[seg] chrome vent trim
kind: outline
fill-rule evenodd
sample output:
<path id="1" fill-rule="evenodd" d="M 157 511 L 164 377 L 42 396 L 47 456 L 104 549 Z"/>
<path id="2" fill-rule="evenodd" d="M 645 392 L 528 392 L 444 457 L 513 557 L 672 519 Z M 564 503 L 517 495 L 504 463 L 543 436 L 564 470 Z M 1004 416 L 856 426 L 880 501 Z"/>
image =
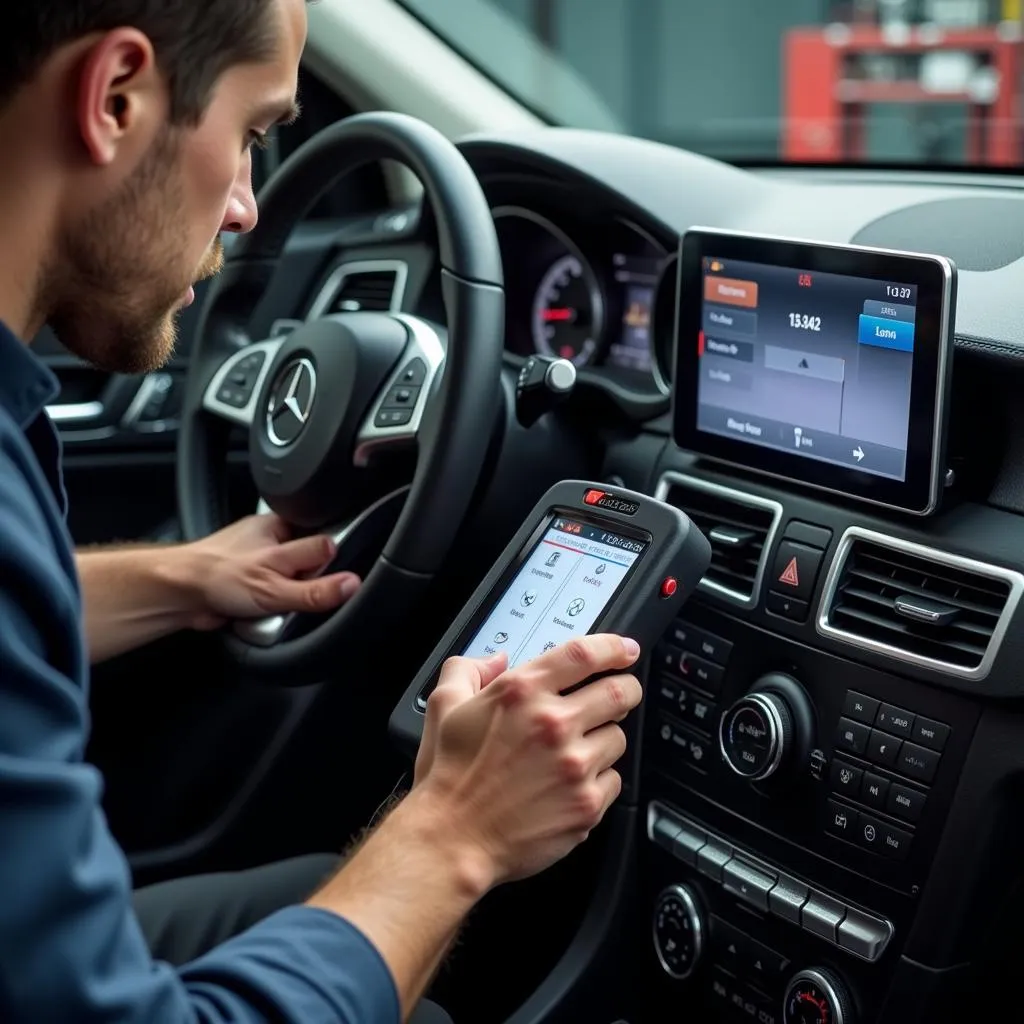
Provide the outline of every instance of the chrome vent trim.
<path id="1" fill-rule="evenodd" d="M 817 630 L 820 635 L 873 653 L 899 663 L 929 670 L 960 679 L 979 681 L 988 676 L 1024 591 L 1024 575 L 1018 572 L 858 527 L 850 527 L 842 536 L 825 581 L 817 621 Z M 974 667 L 967 667 L 921 654 L 833 625 L 831 617 L 848 560 L 859 540 L 876 546 L 962 572 L 1006 583 L 1009 589 L 1004 605 L 980 663 Z"/>
<path id="2" fill-rule="evenodd" d="M 746 593 L 705 577 L 699 582 L 698 589 L 743 608 L 753 608 L 758 604 L 765 571 L 783 516 L 783 506 L 779 502 L 741 491 L 679 472 L 665 472 L 658 482 L 655 498 L 666 502 L 673 486 L 695 490 L 744 507 L 770 513 L 772 518 L 767 532 L 750 593 Z"/>

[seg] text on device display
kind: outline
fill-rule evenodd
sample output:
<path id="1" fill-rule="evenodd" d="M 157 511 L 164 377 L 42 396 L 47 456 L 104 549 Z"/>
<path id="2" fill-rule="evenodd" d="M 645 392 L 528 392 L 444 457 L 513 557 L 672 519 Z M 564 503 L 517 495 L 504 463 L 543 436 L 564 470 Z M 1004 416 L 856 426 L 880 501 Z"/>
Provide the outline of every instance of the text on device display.
<path id="1" fill-rule="evenodd" d="M 533 659 L 574 637 L 588 634 L 621 587 L 629 572 L 648 546 L 646 541 L 627 537 L 579 519 L 556 515 L 462 652 L 468 657 L 483 657 L 506 652 L 510 668 Z"/>
<path id="2" fill-rule="evenodd" d="M 908 433 L 916 325 L 917 285 L 705 257 L 698 399 L 698 429 L 718 434 L 903 481 L 906 477 Z"/>

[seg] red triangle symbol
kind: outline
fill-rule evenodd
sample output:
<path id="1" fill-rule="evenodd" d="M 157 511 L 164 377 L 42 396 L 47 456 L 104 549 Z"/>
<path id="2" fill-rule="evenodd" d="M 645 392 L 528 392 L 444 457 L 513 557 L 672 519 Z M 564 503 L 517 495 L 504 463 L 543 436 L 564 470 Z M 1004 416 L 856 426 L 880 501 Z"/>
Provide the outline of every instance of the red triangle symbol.
<path id="1" fill-rule="evenodd" d="M 798 560 L 794 555 L 779 578 L 779 582 L 786 584 L 795 588 L 799 586 Z"/>

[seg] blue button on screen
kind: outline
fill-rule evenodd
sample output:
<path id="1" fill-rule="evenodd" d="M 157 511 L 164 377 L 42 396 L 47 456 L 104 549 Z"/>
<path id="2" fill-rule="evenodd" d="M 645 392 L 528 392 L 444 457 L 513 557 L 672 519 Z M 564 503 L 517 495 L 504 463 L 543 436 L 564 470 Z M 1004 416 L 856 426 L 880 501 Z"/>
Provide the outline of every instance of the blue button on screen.
<path id="1" fill-rule="evenodd" d="M 859 318 L 859 344 L 868 345 L 903 352 L 913 352 L 915 324 L 910 322 L 878 317 L 861 314 Z"/>

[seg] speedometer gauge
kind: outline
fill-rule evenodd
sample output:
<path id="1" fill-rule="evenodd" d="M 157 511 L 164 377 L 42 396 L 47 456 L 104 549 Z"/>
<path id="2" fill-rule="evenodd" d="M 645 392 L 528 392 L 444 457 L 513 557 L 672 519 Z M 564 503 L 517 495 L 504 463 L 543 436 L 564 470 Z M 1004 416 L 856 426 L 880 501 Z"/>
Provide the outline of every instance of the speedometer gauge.
<path id="1" fill-rule="evenodd" d="M 534 345 L 539 354 L 568 359 L 579 367 L 588 364 L 596 354 L 603 327 L 604 313 L 600 291 L 592 271 L 576 255 L 568 254 L 558 259 L 546 272 L 539 283 L 534 302 L 532 320 Z"/>

